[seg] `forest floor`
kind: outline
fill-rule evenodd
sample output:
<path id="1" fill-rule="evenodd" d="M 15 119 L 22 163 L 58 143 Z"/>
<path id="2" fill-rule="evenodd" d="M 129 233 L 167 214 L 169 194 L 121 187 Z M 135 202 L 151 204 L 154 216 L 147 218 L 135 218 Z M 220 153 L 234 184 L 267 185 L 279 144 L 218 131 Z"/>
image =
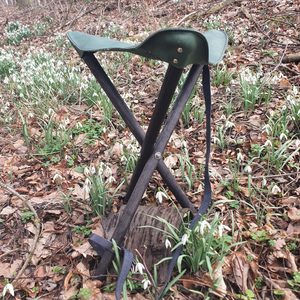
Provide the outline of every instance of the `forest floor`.
<path id="1" fill-rule="evenodd" d="M 139 146 L 65 37 L 68 31 L 80 31 L 131 42 L 141 41 L 156 30 L 172 27 L 189 27 L 201 31 L 216 29 L 224 30 L 230 39 L 223 63 L 212 67 L 212 126 L 213 134 L 210 170 L 213 193 L 213 206 L 201 224 L 202 228 L 196 237 L 190 233 L 186 248 L 192 247 L 191 236 L 210 242 L 210 247 L 205 249 L 197 270 L 193 269 L 196 263 L 183 258 L 184 274 L 175 280 L 164 299 L 300 299 L 300 93 L 299 36 L 300 8 L 296 1 L 287 0 L 249 1 L 151 0 L 139 1 L 126 0 L 122 1 L 57 1 L 42 6 L 18 7 L 2 5 L 0 13 L 0 285 L 4 299 L 113 299 L 115 275 L 111 274 L 106 282 L 90 278 L 96 255 L 87 241 L 92 232 L 104 235 L 100 228 L 101 208 L 107 213 L 118 212 L 139 152 Z M 200 87 L 190 100 L 164 154 L 165 162 L 197 208 L 201 202 L 203 191 L 203 171 L 205 148 L 205 128 L 203 99 Z M 167 64 L 124 53 L 103 53 L 97 57 L 143 127 L 147 126 L 163 75 Z M 155 173 L 142 200 L 144 206 L 156 206 L 162 211 L 175 205 L 176 201 L 160 178 L 159 173 Z M 153 299 L 158 288 L 148 274 L 139 275 L 133 270 L 127 285 L 128 299 Z M 164 238 L 174 246 L 178 242 L 169 232 Z M 293 60 L 289 60 L 291 54 L 298 54 Z M 174 279 L 180 272 L 176 269 Z"/>

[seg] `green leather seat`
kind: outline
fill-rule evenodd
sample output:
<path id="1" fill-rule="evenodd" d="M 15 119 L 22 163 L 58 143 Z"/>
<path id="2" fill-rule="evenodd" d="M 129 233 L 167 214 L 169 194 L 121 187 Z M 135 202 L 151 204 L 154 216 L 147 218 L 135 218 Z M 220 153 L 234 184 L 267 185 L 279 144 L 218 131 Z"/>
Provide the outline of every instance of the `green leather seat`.
<path id="1" fill-rule="evenodd" d="M 210 30 L 203 33 L 189 29 L 165 29 L 156 32 L 139 44 L 134 44 L 88 34 L 80 32 L 69 32 L 67 35 L 71 43 L 78 52 L 81 57 L 87 52 L 110 51 L 118 51 L 129 52 L 152 59 L 158 59 L 167 62 L 176 67 L 182 68 L 190 64 L 199 64 L 203 65 L 212 64 L 216 64 L 222 60 L 227 44 L 227 36 L 223 31 L 215 30 Z"/>

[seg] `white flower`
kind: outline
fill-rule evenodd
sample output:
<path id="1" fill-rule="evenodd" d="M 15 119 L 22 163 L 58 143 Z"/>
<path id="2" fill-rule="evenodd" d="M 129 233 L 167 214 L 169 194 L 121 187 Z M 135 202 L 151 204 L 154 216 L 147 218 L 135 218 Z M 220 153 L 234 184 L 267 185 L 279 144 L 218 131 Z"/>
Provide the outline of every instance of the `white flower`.
<path id="1" fill-rule="evenodd" d="M 252 169 L 250 165 L 247 165 L 244 169 L 246 173 L 251 174 L 252 173 Z"/>
<path id="2" fill-rule="evenodd" d="M 9 283 L 4 286 L 2 294 L 3 298 L 4 298 L 7 292 L 7 291 L 12 295 L 10 296 L 14 296 L 14 288 L 12 284 L 10 283 Z"/>
<path id="3" fill-rule="evenodd" d="M 223 233 L 224 230 L 228 230 L 229 232 L 230 228 L 229 227 L 223 224 L 220 224 L 218 227 L 218 233 L 219 237 L 222 237 Z"/>
<path id="4" fill-rule="evenodd" d="M 165 241 L 165 248 L 167 249 L 172 247 L 171 243 L 167 238 Z"/>
<path id="5" fill-rule="evenodd" d="M 162 203 L 163 199 L 163 198 L 167 198 L 167 196 L 164 192 L 160 191 L 159 190 L 156 194 L 156 196 L 155 196 L 159 203 Z"/>
<path id="6" fill-rule="evenodd" d="M 91 166 L 89 169 L 91 175 L 94 175 L 96 172 L 96 170 L 94 166 Z"/>
<path id="7" fill-rule="evenodd" d="M 110 184 L 114 182 L 116 182 L 116 180 L 113 176 L 109 176 L 106 181 L 106 182 Z"/>
<path id="8" fill-rule="evenodd" d="M 276 185 L 274 185 L 271 191 L 273 195 L 276 195 L 280 193 L 281 191 L 281 189 Z"/>
<path id="9" fill-rule="evenodd" d="M 185 245 L 187 243 L 188 239 L 188 235 L 186 234 L 184 234 L 181 239 L 182 244 Z"/>
<path id="10" fill-rule="evenodd" d="M 225 128 L 228 129 L 235 127 L 235 124 L 232 122 L 228 120 L 227 120 L 225 124 Z"/>
<path id="11" fill-rule="evenodd" d="M 287 140 L 287 137 L 285 133 L 281 133 L 279 138 L 281 142 L 282 141 Z"/>
<path id="12" fill-rule="evenodd" d="M 242 153 L 240 152 L 238 152 L 237 157 L 238 162 L 242 162 L 244 159 L 244 157 Z"/>
<path id="13" fill-rule="evenodd" d="M 205 230 L 206 228 L 211 229 L 211 225 L 205 220 L 203 221 L 201 221 L 200 224 L 199 231 L 202 236 L 205 232 Z"/>
<path id="14" fill-rule="evenodd" d="M 264 146 L 268 147 L 268 146 L 272 147 L 273 146 L 271 141 L 269 140 L 267 140 L 264 145 Z"/>
<path id="15" fill-rule="evenodd" d="M 144 290 L 146 290 L 147 289 L 150 284 L 151 286 L 151 282 L 147 279 L 143 279 L 142 281 Z"/>
<path id="16" fill-rule="evenodd" d="M 139 272 L 142 276 L 144 274 L 143 270 L 145 269 L 144 265 L 142 263 L 138 262 L 136 265 L 136 272 Z"/>
<path id="17" fill-rule="evenodd" d="M 89 168 L 85 167 L 83 172 L 85 176 L 87 176 L 91 175 L 90 172 Z"/>
<path id="18" fill-rule="evenodd" d="M 63 178 L 60 174 L 56 173 L 53 177 L 53 182 L 57 184 L 61 184 L 63 180 Z"/>

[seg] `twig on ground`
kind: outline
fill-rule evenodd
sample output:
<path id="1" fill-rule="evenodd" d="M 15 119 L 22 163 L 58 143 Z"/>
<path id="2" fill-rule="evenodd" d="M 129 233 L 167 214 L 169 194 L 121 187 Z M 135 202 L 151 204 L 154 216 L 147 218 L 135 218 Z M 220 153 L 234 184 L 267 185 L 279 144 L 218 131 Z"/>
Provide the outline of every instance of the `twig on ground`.
<path id="1" fill-rule="evenodd" d="M 14 190 L 14 189 L 0 181 L 0 187 L 6 190 L 17 197 L 21 200 L 22 200 L 25 205 L 31 210 L 35 217 L 36 232 L 34 238 L 31 248 L 24 263 L 22 267 L 18 272 L 13 281 L 14 282 L 16 282 L 21 276 L 30 262 L 36 247 L 40 233 L 41 229 L 41 223 L 36 211 L 29 201 L 23 196 Z"/>
<path id="2" fill-rule="evenodd" d="M 275 67 L 270 73 L 270 74 L 276 71 L 281 65 L 287 49 L 288 45 L 285 45 L 285 50 L 284 48 L 283 54 L 282 54 L 280 59 L 279 62 Z"/>
<path id="3" fill-rule="evenodd" d="M 300 172 L 292 172 L 292 173 L 276 174 L 272 175 L 260 176 L 254 176 L 250 178 L 252 179 L 256 179 L 271 178 L 277 178 L 289 176 L 298 175 L 300 174 Z"/>
<path id="4" fill-rule="evenodd" d="M 1 259 L 7 255 L 8 255 L 15 252 L 20 251 L 20 249 L 12 249 L 14 250 L 7 251 L 0 255 L 0 259 Z"/>

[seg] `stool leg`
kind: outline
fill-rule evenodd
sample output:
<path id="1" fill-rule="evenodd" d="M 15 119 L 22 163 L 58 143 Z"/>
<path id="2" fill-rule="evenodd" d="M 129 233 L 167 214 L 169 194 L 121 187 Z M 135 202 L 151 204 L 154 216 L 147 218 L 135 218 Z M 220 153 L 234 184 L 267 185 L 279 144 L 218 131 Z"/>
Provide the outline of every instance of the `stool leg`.
<path id="1" fill-rule="evenodd" d="M 132 219 L 137 209 L 143 194 L 145 191 L 154 171 L 157 167 L 158 161 L 155 157 L 154 153 L 157 152 L 163 153 L 164 150 L 177 124 L 186 103 L 193 89 L 194 85 L 190 81 L 181 92 L 177 99 L 162 131 L 159 135 L 152 154 L 146 163 L 138 180 L 132 192 L 129 200 L 122 213 L 112 236 L 118 245 L 122 244 L 126 233 L 128 230 Z M 95 275 L 98 276 L 104 275 L 113 258 L 114 254 L 106 250 L 101 258 L 96 270 Z M 196 66 L 195 68 L 201 70 L 202 66 Z"/>
<path id="2" fill-rule="evenodd" d="M 152 116 L 143 142 L 139 160 L 138 159 L 137 164 L 131 179 L 125 199 L 126 202 L 129 199 L 132 192 L 144 167 L 146 163 L 153 151 L 153 148 L 162 125 L 165 119 L 169 106 L 171 102 L 180 78 L 182 73 L 183 69 L 179 69 L 169 65 L 168 69 L 165 76 Z"/>
<path id="3" fill-rule="evenodd" d="M 143 130 L 122 98 L 119 94 L 115 87 L 112 83 L 107 75 L 102 68 L 98 61 L 92 53 L 86 53 L 83 57 L 83 59 L 91 71 L 94 76 L 105 92 L 110 99 L 112 103 L 136 138 L 141 145 L 144 139 L 145 134 Z M 158 164 L 158 170 L 164 180 L 182 207 L 190 209 L 193 213 L 197 212 L 195 208 L 181 188 L 176 181 L 174 177 L 169 170 L 163 161 L 164 160 L 160 160 Z M 194 86 L 202 70 L 195 66 L 193 66 L 185 82 L 192 82 Z"/>

